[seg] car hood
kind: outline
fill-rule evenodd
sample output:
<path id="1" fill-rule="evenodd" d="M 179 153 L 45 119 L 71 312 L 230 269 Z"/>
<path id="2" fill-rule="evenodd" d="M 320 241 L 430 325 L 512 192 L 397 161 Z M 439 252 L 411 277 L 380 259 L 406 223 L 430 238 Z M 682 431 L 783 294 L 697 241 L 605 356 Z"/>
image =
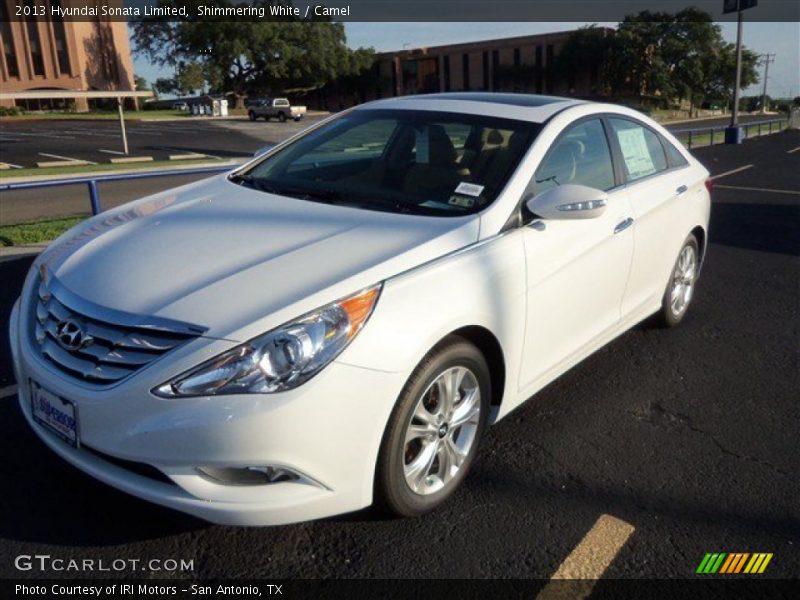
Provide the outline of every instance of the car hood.
<path id="1" fill-rule="evenodd" d="M 59 238 L 40 258 L 51 274 L 72 293 L 100 306 L 139 315 L 154 315 L 183 321 L 206 328 L 209 336 L 241 340 L 252 334 L 253 325 L 272 326 L 477 241 L 479 227 L 478 216 L 443 218 L 396 214 L 330 205 L 269 194 L 239 186 L 220 176 L 136 201 L 93 218 Z"/>

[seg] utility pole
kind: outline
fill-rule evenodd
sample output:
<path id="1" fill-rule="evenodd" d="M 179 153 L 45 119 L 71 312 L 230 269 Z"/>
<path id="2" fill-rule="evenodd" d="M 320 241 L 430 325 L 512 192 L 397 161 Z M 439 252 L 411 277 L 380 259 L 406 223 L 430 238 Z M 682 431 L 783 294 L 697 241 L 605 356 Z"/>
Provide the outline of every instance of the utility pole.
<path id="1" fill-rule="evenodd" d="M 764 66 L 764 82 L 762 100 L 762 105 L 761 110 L 762 114 L 767 112 L 767 92 L 768 72 L 770 63 L 774 62 L 776 54 L 772 53 L 768 53 L 761 56 Z"/>

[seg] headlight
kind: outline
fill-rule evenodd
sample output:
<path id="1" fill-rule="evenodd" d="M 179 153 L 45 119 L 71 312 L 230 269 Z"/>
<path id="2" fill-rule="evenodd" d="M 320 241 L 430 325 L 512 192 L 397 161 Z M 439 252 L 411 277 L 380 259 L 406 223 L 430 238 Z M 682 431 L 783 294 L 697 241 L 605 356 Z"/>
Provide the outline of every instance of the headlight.
<path id="1" fill-rule="evenodd" d="M 377 285 L 316 310 L 222 354 L 192 370 L 154 389 L 155 394 L 164 397 L 176 397 L 247 393 L 273 393 L 297 387 L 312 377 L 333 360 L 352 340 L 369 317 L 376 303 L 381 287 Z"/>

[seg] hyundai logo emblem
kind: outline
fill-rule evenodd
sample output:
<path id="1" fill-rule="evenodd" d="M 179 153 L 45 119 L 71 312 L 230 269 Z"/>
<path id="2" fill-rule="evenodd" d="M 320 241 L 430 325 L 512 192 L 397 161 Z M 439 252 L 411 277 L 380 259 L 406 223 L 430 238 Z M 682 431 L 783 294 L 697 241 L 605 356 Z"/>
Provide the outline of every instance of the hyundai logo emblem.
<path id="1" fill-rule="evenodd" d="M 72 319 L 66 319 L 58 323 L 56 331 L 56 338 L 59 344 L 65 349 L 69 351 L 76 351 L 87 346 L 92 343 L 93 338 L 86 333 L 80 323 Z"/>

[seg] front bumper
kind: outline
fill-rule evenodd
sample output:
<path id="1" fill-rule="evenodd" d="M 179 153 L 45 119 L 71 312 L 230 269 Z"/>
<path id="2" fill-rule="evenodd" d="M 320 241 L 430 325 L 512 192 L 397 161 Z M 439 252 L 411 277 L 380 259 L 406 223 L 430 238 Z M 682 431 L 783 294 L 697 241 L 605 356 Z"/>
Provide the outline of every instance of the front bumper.
<path id="1" fill-rule="evenodd" d="M 148 391 L 162 382 L 171 354 L 116 386 L 99 391 L 70 378 L 43 361 L 28 336 L 20 333 L 19 302 L 11 314 L 10 338 L 20 406 L 31 427 L 49 447 L 68 462 L 105 483 L 136 496 L 223 525 L 276 525 L 330 516 L 364 508 L 372 502 L 374 470 L 384 429 L 405 379 L 400 373 L 387 373 L 334 362 L 313 379 L 294 390 L 277 394 L 255 394 L 161 400 Z M 73 448 L 32 419 L 30 400 L 30 380 L 73 403 L 77 410 L 81 446 Z M 197 473 L 195 466 L 238 467 L 261 465 L 283 466 L 303 475 L 304 479 L 253 486 L 220 484 Z M 150 477 L 133 463 L 157 469 L 162 478 Z M 199 364 L 210 350 L 206 347 L 194 358 Z"/>

